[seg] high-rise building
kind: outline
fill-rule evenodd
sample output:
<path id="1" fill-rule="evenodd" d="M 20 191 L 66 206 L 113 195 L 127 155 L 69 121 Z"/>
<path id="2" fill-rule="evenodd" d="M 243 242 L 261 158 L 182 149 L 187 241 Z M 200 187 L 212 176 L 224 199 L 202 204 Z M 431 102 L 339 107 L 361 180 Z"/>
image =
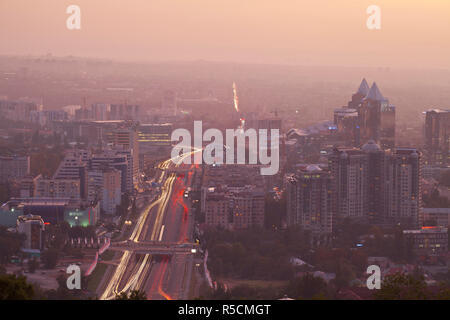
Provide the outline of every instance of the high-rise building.
<path id="1" fill-rule="evenodd" d="M 423 223 L 423 218 L 420 211 L 422 203 L 421 200 L 421 154 L 415 148 L 397 148 L 387 153 L 385 169 L 386 174 L 384 178 L 385 214 L 384 221 L 387 225 L 399 224 L 416 228 Z"/>
<path id="2" fill-rule="evenodd" d="M 287 225 L 299 225 L 304 229 L 312 232 L 314 243 L 321 243 L 330 240 L 332 231 L 333 209 L 332 201 L 333 193 L 333 184 L 330 173 L 316 165 L 309 165 L 304 168 L 300 169 L 296 174 L 287 176 L 286 179 L 287 207 Z"/>
<path id="3" fill-rule="evenodd" d="M 334 122 L 338 129 L 338 132 L 341 136 L 345 133 L 344 137 L 356 147 L 359 147 L 370 140 L 374 140 L 377 143 L 384 149 L 393 148 L 395 145 L 395 106 L 391 105 L 388 100 L 381 93 L 376 83 L 369 88 L 367 81 L 363 79 L 356 93 L 352 95 L 352 100 L 348 102 L 348 106 L 335 110 Z"/>
<path id="4" fill-rule="evenodd" d="M 89 180 L 88 184 L 89 194 L 88 199 L 91 201 L 100 197 L 96 193 L 97 186 L 101 185 L 102 176 L 100 173 L 102 169 L 108 167 L 116 169 L 121 172 L 121 188 L 122 192 L 131 192 L 133 189 L 133 183 L 132 168 L 129 163 L 127 154 L 121 154 L 113 150 L 106 150 L 102 153 L 92 155 L 92 156 L 88 163 L 89 173 Z"/>
<path id="5" fill-rule="evenodd" d="M 395 107 L 389 104 L 389 101 L 383 96 L 375 83 L 374 82 L 366 97 L 362 101 L 360 107 L 358 108 L 358 112 L 360 120 L 361 136 L 361 144 L 371 140 L 378 142 L 383 149 L 392 148 L 395 146 Z"/>
<path id="6" fill-rule="evenodd" d="M 109 120 L 138 120 L 140 116 L 140 107 L 139 105 L 117 104 L 111 104 L 110 107 Z"/>
<path id="7" fill-rule="evenodd" d="M 362 102 L 365 97 L 366 97 L 370 90 L 369 86 L 365 78 L 364 78 L 361 83 L 356 93 L 352 95 L 352 100 L 348 103 L 348 107 L 351 108 L 358 108 Z"/>
<path id="8" fill-rule="evenodd" d="M 450 163 L 450 110 L 434 109 L 426 111 L 425 124 L 425 145 L 424 147 L 427 152 L 427 159 L 432 163 L 441 165 Z"/>
<path id="9" fill-rule="evenodd" d="M 335 184 L 333 198 L 334 212 L 337 220 L 348 218 L 355 220 L 365 220 L 367 217 L 367 188 L 368 158 L 366 153 L 360 149 L 352 148 L 336 148 L 329 158 L 329 164 L 333 180 Z"/>
<path id="10" fill-rule="evenodd" d="M 337 133 L 340 135 L 341 139 L 345 146 L 360 146 L 360 133 L 359 118 L 357 110 L 352 108 L 341 108 L 334 111 L 334 123 L 337 128 Z"/>
<path id="11" fill-rule="evenodd" d="M 448 253 L 448 229 L 443 227 L 422 227 L 421 229 L 409 230 L 403 230 L 403 234 L 406 239 L 407 243 L 411 246 L 414 252 L 419 255 L 444 255 Z"/>
<path id="12" fill-rule="evenodd" d="M 128 164 L 131 169 L 133 180 L 133 186 L 137 186 L 139 179 L 139 138 L 137 129 L 134 126 L 126 128 L 119 128 L 113 131 L 109 136 L 108 142 L 112 143 L 116 150 L 120 153 L 128 153 L 131 161 L 130 160 Z"/>
<path id="13" fill-rule="evenodd" d="M 421 175 L 421 155 L 415 148 L 396 148 L 392 150 L 383 150 L 374 141 L 370 141 L 361 148 L 336 148 L 328 159 L 334 185 L 334 191 L 333 203 L 336 220 L 347 218 L 373 224 L 381 224 L 390 225 L 399 224 L 409 227 L 416 227 L 420 224 L 421 215 L 420 211 L 421 205 L 420 179 Z"/>
<path id="14" fill-rule="evenodd" d="M 104 121 L 109 120 L 109 115 L 111 106 L 108 104 L 93 104 L 91 107 L 92 119 L 98 121 Z"/>
<path id="15" fill-rule="evenodd" d="M 121 172 L 111 168 L 109 168 L 102 171 L 102 187 L 101 208 L 104 213 L 111 215 L 116 213 L 116 208 L 121 202 Z"/>
<path id="16" fill-rule="evenodd" d="M 141 124 L 138 130 L 139 140 L 139 149 L 141 153 L 152 151 L 160 152 L 164 150 L 171 150 L 171 145 L 172 123 L 166 123 L 164 124 Z"/>
<path id="17" fill-rule="evenodd" d="M 62 180 L 71 181 L 78 180 L 79 190 L 79 198 L 83 199 L 87 199 L 87 163 L 90 153 L 85 150 L 72 150 L 67 152 L 64 159 L 63 159 L 53 177 L 53 180 Z M 44 197 L 48 197 L 51 195 L 44 195 Z"/>
<path id="18" fill-rule="evenodd" d="M 385 181 L 385 166 L 386 164 L 385 151 L 380 148 L 372 139 L 362 146 L 361 150 L 365 153 L 367 160 L 367 166 L 366 168 L 364 184 L 366 199 L 366 203 L 365 207 L 366 213 L 366 222 L 379 224 L 383 223 L 384 209 L 383 189 Z"/>
<path id="19" fill-rule="evenodd" d="M 11 100 L 7 100 L 1 99 L 0 102 L 0 112 L 4 118 L 16 121 L 20 121 L 31 122 L 31 115 L 32 111 L 43 111 L 43 105 L 32 101 L 25 99 L 20 99 L 15 101 Z"/>

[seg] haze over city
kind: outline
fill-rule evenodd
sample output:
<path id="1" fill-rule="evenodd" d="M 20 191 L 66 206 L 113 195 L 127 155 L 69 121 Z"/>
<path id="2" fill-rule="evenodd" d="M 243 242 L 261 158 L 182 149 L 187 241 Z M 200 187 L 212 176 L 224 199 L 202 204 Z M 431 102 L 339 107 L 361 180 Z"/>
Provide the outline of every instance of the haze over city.
<path id="1" fill-rule="evenodd" d="M 79 0 L 0 0 L 0 300 L 178 300 L 177 304 L 158 304 L 165 316 L 227 317 L 231 315 L 264 315 L 277 320 L 283 312 L 303 311 L 305 300 L 450 300 L 450 18 L 449 0 Z M 279 300 L 302 300 L 287 306 Z"/>
<path id="2" fill-rule="evenodd" d="M 72 55 L 138 61 L 197 60 L 244 62 L 249 63 L 315 65 L 427 68 L 450 69 L 450 40 L 450 3 L 445 0 L 372 0 L 314 1 L 288 0 L 281 3 L 270 0 L 236 0 L 222 1 L 198 0 L 194 1 L 176 0 L 132 0 L 128 1 L 112 0 L 86 0 L 70 1 L 34 0 L 32 6 L 28 0 L 3 0 L 0 4 L 0 38 L 4 44 L 0 50 L 0 54 L 40 55 L 50 52 L 59 56 Z M 66 9 L 71 3 L 81 7 L 82 19 L 82 30 L 70 31 L 65 28 Z M 380 30 L 373 31 L 366 29 L 366 9 L 373 4 L 379 5 L 382 10 L 382 24 Z"/>

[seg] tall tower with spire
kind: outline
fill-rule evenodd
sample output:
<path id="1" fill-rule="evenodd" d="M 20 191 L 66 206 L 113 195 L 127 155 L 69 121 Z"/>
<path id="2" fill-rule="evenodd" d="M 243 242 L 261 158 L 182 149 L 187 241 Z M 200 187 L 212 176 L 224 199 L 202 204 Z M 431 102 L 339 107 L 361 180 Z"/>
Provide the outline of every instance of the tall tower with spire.
<path id="1" fill-rule="evenodd" d="M 348 103 L 348 107 L 350 108 L 354 108 L 356 109 L 362 102 L 369 92 L 369 86 L 365 78 L 364 77 L 356 93 L 352 95 L 352 100 Z"/>
<path id="2" fill-rule="evenodd" d="M 373 140 L 378 143 L 384 149 L 393 148 L 395 145 L 395 106 L 389 104 L 389 100 L 384 97 L 375 82 L 374 82 L 367 94 L 362 100 L 358 108 L 357 107 L 361 131 L 361 142 L 364 143 L 370 140 Z"/>

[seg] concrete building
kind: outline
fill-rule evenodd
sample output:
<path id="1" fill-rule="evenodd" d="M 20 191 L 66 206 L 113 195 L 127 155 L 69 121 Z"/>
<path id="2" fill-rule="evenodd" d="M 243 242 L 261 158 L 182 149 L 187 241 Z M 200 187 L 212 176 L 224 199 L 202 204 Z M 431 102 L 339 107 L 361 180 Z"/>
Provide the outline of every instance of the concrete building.
<path id="1" fill-rule="evenodd" d="M 34 196 L 37 198 L 60 198 L 77 200 L 81 200 L 80 193 L 81 188 L 79 179 L 45 179 L 40 175 L 35 179 L 35 183 Z"/>
<path id="2" fill-rule="evenodd" d="M 0 182 L 4 182 L 13 179 L 19 179 L 29 175 L 30 173 L 30 156 L 11 156 L 9 157 L 0 157 Z"/>
<path id="3" fill-rule="evenodd" d="M 425 112 L 425 128 L 424 147 L 427 152 L 427 159 L 433 164 L 443 165 L 444 164 L 450 164 L 450 110 L 432 109 Z"/>
<path id="4" fill-rule="evenodd" d="M 228 229 L 234 230 L 241 229 L 245 229 L 256 226 L 262 227 L 264 223 L 265 204 L 264 193 L 260 191 L 251 189 L 238 192 L 232 192 L 227 189 L 212 189 L 210 188 L 204 196 L 205 211 L 205 221 L 208 226 L 219 226 Z"/>
<path id="5" fill-rule="evenodd" d="M 341 136 L 340 140 L 344 143 L 343 145 L 348 147 L 360 145 L 360 133 L 359 118 L 357 110 L 352 108 L 342 108 L 334 110 L 334 123 L 337 128 L 337 134 Z"/>
<path id="6" fill-rule="evenodd" d="M 122 192 L 127 192 L 131 193 L 133 189 L 133 184 L 132 167 L 128 165 L 131 161 L 131 157 L 130 152 L 124 152 L 124 153 L 109 149 L 97 154 L 92 155 L 88 162 L 89 180 L 90 187 L 88 186 L 89 191 L 88 200 L 93 200 L 96 194 L 91 192 L 95 191 L 95 187 L 101 184 L 102 175 L 98 175 L 103 169 L 108 167 L 116 169 L 121 172 L 121 188 Z"/>
<path id="7" fill-rule="evenodd" d="M 329 172 L 322 170 L 318 165 L 309 165 L 300 169 L 296 174 L 286 176 L 287 212 L 287 225 L 298 225 L 307 230 L 312 231 L 314 241 L 320 243 L 330 239 L 332 231 L 333 209 L 332 203 L 333 189 L 333 183 Z"/>
<path id="8" fill-rule="evenodd" d="M 11 227 L 15 226 L 19 216 L 32 214 L 33 215 L 39 215 L 46 224 L 57 224 L 66 221 L 70 224 L 87 226 L 88 225 L 94 225 L 98 222 L 100 208 L 99 203 L 88 203 L 76 200 L 61 198 L 14 198 L 0 206 L 0 225 Z M 71 212 L 79 212 L 76 214 L 68 214 Z M 76 220 L 75 216 L 81 216 Z M 73 224 L 77 222 L 78 224 Z"/>
<path id="9" fill-rule="evenodd" d="M 219 226 L 223 228 L 228 228 L 231 220 L 231 216 L 229 206 L 230 199 L 223 194 L 208 194 L 204 200 L 205 205 L 204 209 L 205 213 L 205 221 L 206 225 L 218 227 Z"/>
<path id="10" fill-rule="evenodd" d="M 139 120 L 140 114 L 140 107 L 139 105 L 117 104 L 111 104 L 110 106 L 110 110 L 109 119 L 112 120 Z"/>
<path id="11" fill-rule="evenodd" d="M 329 158 L 329 165 L 334 183 L 335 184 L 333 198 L 334 211 L 336 220 L 348 218 L 355 220 L 367 220 L 367 209 L 368 201 L 367 188 L 368 158 L 366 153 L 360 149 L 340 148 L 336 148 Z"/>
<path id="12" fill-rule="evenodd" d="M 101 201 L 104 212 L 108 214 L 115 214 L 116 210 L 116 206 L 120 205 L 121 201 L 121 175 L 120 171 L 111 168 L 103 171 L 103 195 Z"/>
<path id="13" fill-rule="evenodd" d="M 68 114 L 63 110 L 45 110 L 41 111 L 31 111 L 30 114 L 30 121 L 34 123 L 38 124 L 42 126 L 46 126 L 50 125 L 53 121 L 63 121 L 68 120 Z"/>
<path id="14" fill-rule="evenodd" d="M 403 233 L 405 237 L 407 242 L 412 246 L 414 252 L 419 255 L 435 255 L 446 254 L 448 251 L 448 229 L 441 227 L 422 227 L 421 229 L 415 230 L 404 230 Z"/>
<path id="15" fill-rule="evenodd" d="M 42 111 L 43 109 L 42 104 L 31 101 L 26 99 L 12 100 L 8 100 L 2 99 L 0 102 L 0 113 L 5 119 L 9 119 L 14 121 L 18 121 L 31 122 L 31 113 L 34 111 Z"/>
<path id="16" fill-rule="evenodd" d="M 360 120 L 361 136 L 361 142 L 364 143 L 370 140 L 373 140 L 378 143 L 383 149 L 392 148 L 395 146 L 395 106 L 389 104 L 389 100 L 382 95 L 376 83 L 373 84 L 366 96 L 362 101 L 360 107 L 358 107 L 358 112 Z"/>
<path id="17" fill-rule="evenodd" d="M 90 156 L 89 152 L 85 150 L 71 150 L 66 153 L 64 160 L 60 164 L 53 177 L 53 180 L 67 180 L 65 181 L 74 180 L 78 180 L 79 184 L 79 196 L 82 200 L 87 198 L 87 162 Z M 63 196 L 57 196 L 60 197 L 65 197 Z"/>
<path id="18" fill-rule="evenodd" d="M 206 224 L 210 226 L 219 226 L 229 229 L 245 229 L 254 226 L 264 226 L 265 205 L 265 197 L 263 183 L 258 166 L 232 165 L 217 165 L 215 166 L 206 166 L 203 178 L 201 192 L 201 210 L 205 215 Z"/>
<path id="19" fill-rule="evenodd" d="M 421 154 L 415 148 L 397 148 L 391 151 L 386 153 L 386 174 L 384 178 L 384 196 L 385 210 L 384 223 L 389 225 L 398 224 L 405 225 L 409 227 L 417 227 L 422 224 L 422 216 L 420 211 L 422 206 L 421 193 Z"/>
<path id="20" fill-rule="evenodd" d="M 26 238 L 22 248 L 23 252 L 40 252 L 43 248 L 43 232 L 45 228 L 44 222 L 41 217 L 37 215 L 30 215 L 19 216 L 17 220 L 17 233 L 25 234 Z"/>
<path id="21" fill-rule="evenodd" d="M 335 214 L 336 221 L 341 219 L 348 218 L 366 223 L 390 225 L 401 224 L 411 228 L 415 228 L 420 225 L 421 213 L 421 154 L 415 148 L 397 148 L 393 150 L 383 150 L 373 141 L 369 141 L 361 149 L 353 148 L 335 148 L 329 157 L 329 165 L 334 183 L 333 210 Z"/>
<path id="22" fill-rule="evenodd" d="M 171 141 L 172 127 L 173 127 L 171 123 L 167 123 L 163 124 L 141 124 L 138 130 L 139 140 L 139 149 L 141 153 L 148 152 L 169 152 L 170 155 L 171 145 Z"/>
<path id="23" fill-rule="evenodd" d="M 130 160 L 128 164 L 132 170 L 133 184 L 134 188 L 138 184 L 139 180 L 139 138 L 137 128 L 133 127 L 126 128 L 120 128 L 113 131 L 108 137 L 108 142 L 112 144 L 115 149 L 123 153 L 128 153 L 129 159 Z"/>
<path id="24" fill-rule="evenodd" d="M 97 103 L 99 104 L 92 104 L 91 109 L 92 115 L 92 119 L 96 121 L 104 121 L 109 120 L 109 115 L 111 107 L 109 104 L 101 104 Z"/>
<path id="25" fill-rule="evenodd" d="M 355 147 L 359 147 L 370 140 L 374 140 L 383 150 L 395 147 L 395 106 L 389 104 L 389 100 L 382 95 L 376 83 L 369 88 L 367 81 L 363 79 L 356 93 L 352 95 L 352 100 L 348 102 L 348 105 L 340 109 L 335 109 L 334 120 L 336 127 L 337 125 L 339 135 L 347 138 L 347 143 Z"/>
<path id="26" fill-rule="evenodd" d="M 449 227 L 450 225 L 450 208 L 423 208 L 422 211 L 422 219 L 423 221 L 422 226 L 428 226 Z"/>

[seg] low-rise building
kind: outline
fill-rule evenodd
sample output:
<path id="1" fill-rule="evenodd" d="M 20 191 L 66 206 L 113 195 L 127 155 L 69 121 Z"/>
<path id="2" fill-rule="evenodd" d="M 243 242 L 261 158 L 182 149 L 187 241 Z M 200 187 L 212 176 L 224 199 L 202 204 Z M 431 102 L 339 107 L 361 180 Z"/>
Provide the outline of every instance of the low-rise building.
<path id="1" fill-rule="evenodd" d="M 0 157 L 0 182 L 4 182 L 8 180 L 15 179 L 19 179 L 24 177 L 30 174 L 30 156 L 24 156 L 23 157 L 17 156 L 12 156 L 10 157 Z"/>
<path id="2" fill-rule="evenodd" d="M 448 227 L 450 224 L 450 208 L 423 208 L 422 211 L 424 226 L 431 226 Z"/>
<path id="3" fill-rule="evenodd" d="M 43 247 L 43 232 L 45 229 L 44 221 L 42 220 L 41 216 L 28 214 L 30 215 L 19 216 L 17 220 L 17 232 L 20 233 L 25 234 L 26 238 L 22 248 L 23 251 L 32 253 L 35 252 L 39 252 Z"/>
<path id="4" fill-rule="evenodd" d="M 10 228 L 15 226 L 18 218 L 20 216 L 32 214 L 33 215 L 39 215 L 45 224 L 57 224 L 65 221 L 72 225 L 80 225 L 85 226 L 90 225 L 94 225 L 98 222 L 100 208 L 99 203 L 87 203 L 79 200 L 51 198 L 12 198 L 12 199 L 0 206 L 0 225 Z M 78 214 L 70 214 L 70 212 L 78 212 Z M 75 219 L 77 215 L 82 217 Z"/>
<path id="5" fill-rule="evenodd" d="M 414 252 L 419 255 L 439 255 L 448 252 L 448 229 L 441 227 L 422 227 L 421 229 L 415 230 L 404 230 L 403 233 L 405 237 L 408 244 L 411 245 Z"/>

